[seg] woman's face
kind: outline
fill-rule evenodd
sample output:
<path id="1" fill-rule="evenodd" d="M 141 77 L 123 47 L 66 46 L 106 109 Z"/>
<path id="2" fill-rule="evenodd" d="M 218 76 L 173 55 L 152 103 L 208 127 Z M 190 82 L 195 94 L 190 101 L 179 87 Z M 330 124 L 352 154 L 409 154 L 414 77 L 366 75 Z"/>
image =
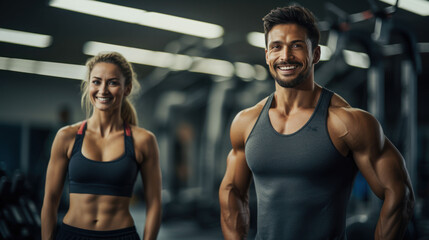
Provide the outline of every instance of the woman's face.
<path id="1" fill-rule="evenodd" d="M 112 63 L 108 63 L 100 62 L 95 65 L 92 70 L 90 74 L 89 83 L 89 96 L 92 104 L 95 110 L 104 111 L 112 111 L 119 110 L 122 104 L 123 98 L 128 95 L 131 90 L 129 86 L 125 88 L 125 79 L 118 66 Z"/>

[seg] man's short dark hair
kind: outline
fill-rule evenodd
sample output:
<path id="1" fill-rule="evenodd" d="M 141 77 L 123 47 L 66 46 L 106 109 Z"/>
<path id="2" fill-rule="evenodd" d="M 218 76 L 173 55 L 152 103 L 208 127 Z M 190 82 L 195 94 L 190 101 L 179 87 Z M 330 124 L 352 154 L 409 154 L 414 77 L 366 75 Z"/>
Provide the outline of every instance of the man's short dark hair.
<path id="1" fill-rule="evenodd" d="M 312 44 L 312 50 L 314 50 L 318 45 L 320 37 L 320 33 L 317 27 L 316 19 L 313 13 L 309 10 L 303 7 L 295 5 L 290 6 L 278 8 L 272 10 L 262 19 L 264 23 L 265 43 L 267 48 L 268 41 L 267 37 L 269 32 L 275 25 L 282 24 L 287 24 L 291 23 L 296 24 L 303 27 L 307 30 L 307 34 Z"/>

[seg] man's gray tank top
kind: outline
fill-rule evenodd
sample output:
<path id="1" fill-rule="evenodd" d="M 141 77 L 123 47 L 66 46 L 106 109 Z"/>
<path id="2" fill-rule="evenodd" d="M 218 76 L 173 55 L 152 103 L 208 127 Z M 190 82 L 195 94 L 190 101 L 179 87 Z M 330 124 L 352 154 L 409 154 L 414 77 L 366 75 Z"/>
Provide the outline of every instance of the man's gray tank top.
<path id="1" fill-rule="evenodd" d="M 340 154 L 331 141 L 327 128 L 327 114 L 333 92 L 323 89 L 314 112 L 306 124 L 297 132 L 287 135 L 278 133 L 271 124 L 268 113 L 273 99 L 274 93 L 270 95 L 253 128 L 246 142 L 245 153 L 248 165 L 253 175 L 257 198 L 257 232 L 256 239 L 271 240 L 288 239 L 335 240 L 346 239 L 345 229 L 346 209 L 357 167 L 351 156 L 345 157 Z"/>

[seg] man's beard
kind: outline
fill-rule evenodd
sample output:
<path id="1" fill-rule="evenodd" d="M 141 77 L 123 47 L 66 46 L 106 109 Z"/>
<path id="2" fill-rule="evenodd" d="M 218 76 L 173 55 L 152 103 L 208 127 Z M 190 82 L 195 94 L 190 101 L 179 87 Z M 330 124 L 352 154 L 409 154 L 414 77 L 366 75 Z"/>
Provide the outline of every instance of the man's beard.
<path id="1" fill-rule="evenodd" d="M 277 78 L 278 74 L 276 71 L 275 74 L 271 73 L 271 74 L 275 80 L 281 87 L 288 88 L 293 88 L 301 84 L 308 76 L 310 72 L 311 71 L 306 71 L 308 72 L 302 72 L 295 78 L 291 80 L 287 81 L 280 80 L 280 79 L 278 76 Z M 274 64 L 274 69 L 277 69 L 277 66 L 280 64 L 286 64 L 284 63 Z M 302 66 L 302 64 L 296 63 L 288 63 L 291 64 L 298 64 L 301 68 Z"/>
<path id="2" fill-rule="evenodd" d="M 305 77 L 301 74 L 292 80 L 288 81 L 279 80 L 281 79 L 274 77 L 274 78 L 278 84 L 282 87 L 287 88 L 293 88 L 299 85 L 304 81 Z"/>

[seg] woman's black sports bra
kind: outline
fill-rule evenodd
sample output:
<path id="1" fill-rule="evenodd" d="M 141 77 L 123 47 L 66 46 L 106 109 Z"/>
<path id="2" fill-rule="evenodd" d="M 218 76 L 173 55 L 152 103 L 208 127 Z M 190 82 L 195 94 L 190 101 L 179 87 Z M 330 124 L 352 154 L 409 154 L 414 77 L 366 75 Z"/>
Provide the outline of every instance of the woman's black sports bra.
<path id="1" fill-rule="evenodd" d="M 131 134 L 131 130 L 128 124 L 124 124 L 124 132 L 125 150 L 122 156 L 112 161 L 104 162 L 92 160 L 87 158 L 83 155 L 81 150 L 87 124 L 85 120 L 80 127 L 76 136 L 76 137 L 68 167 L 69 179 L 69 193 L 81 193 L 101 195 L 110 195 L 131 197 L 133 192 L 133 187 L 138 173 L 139 167 L 135 157 L 133 142 Z"/>

